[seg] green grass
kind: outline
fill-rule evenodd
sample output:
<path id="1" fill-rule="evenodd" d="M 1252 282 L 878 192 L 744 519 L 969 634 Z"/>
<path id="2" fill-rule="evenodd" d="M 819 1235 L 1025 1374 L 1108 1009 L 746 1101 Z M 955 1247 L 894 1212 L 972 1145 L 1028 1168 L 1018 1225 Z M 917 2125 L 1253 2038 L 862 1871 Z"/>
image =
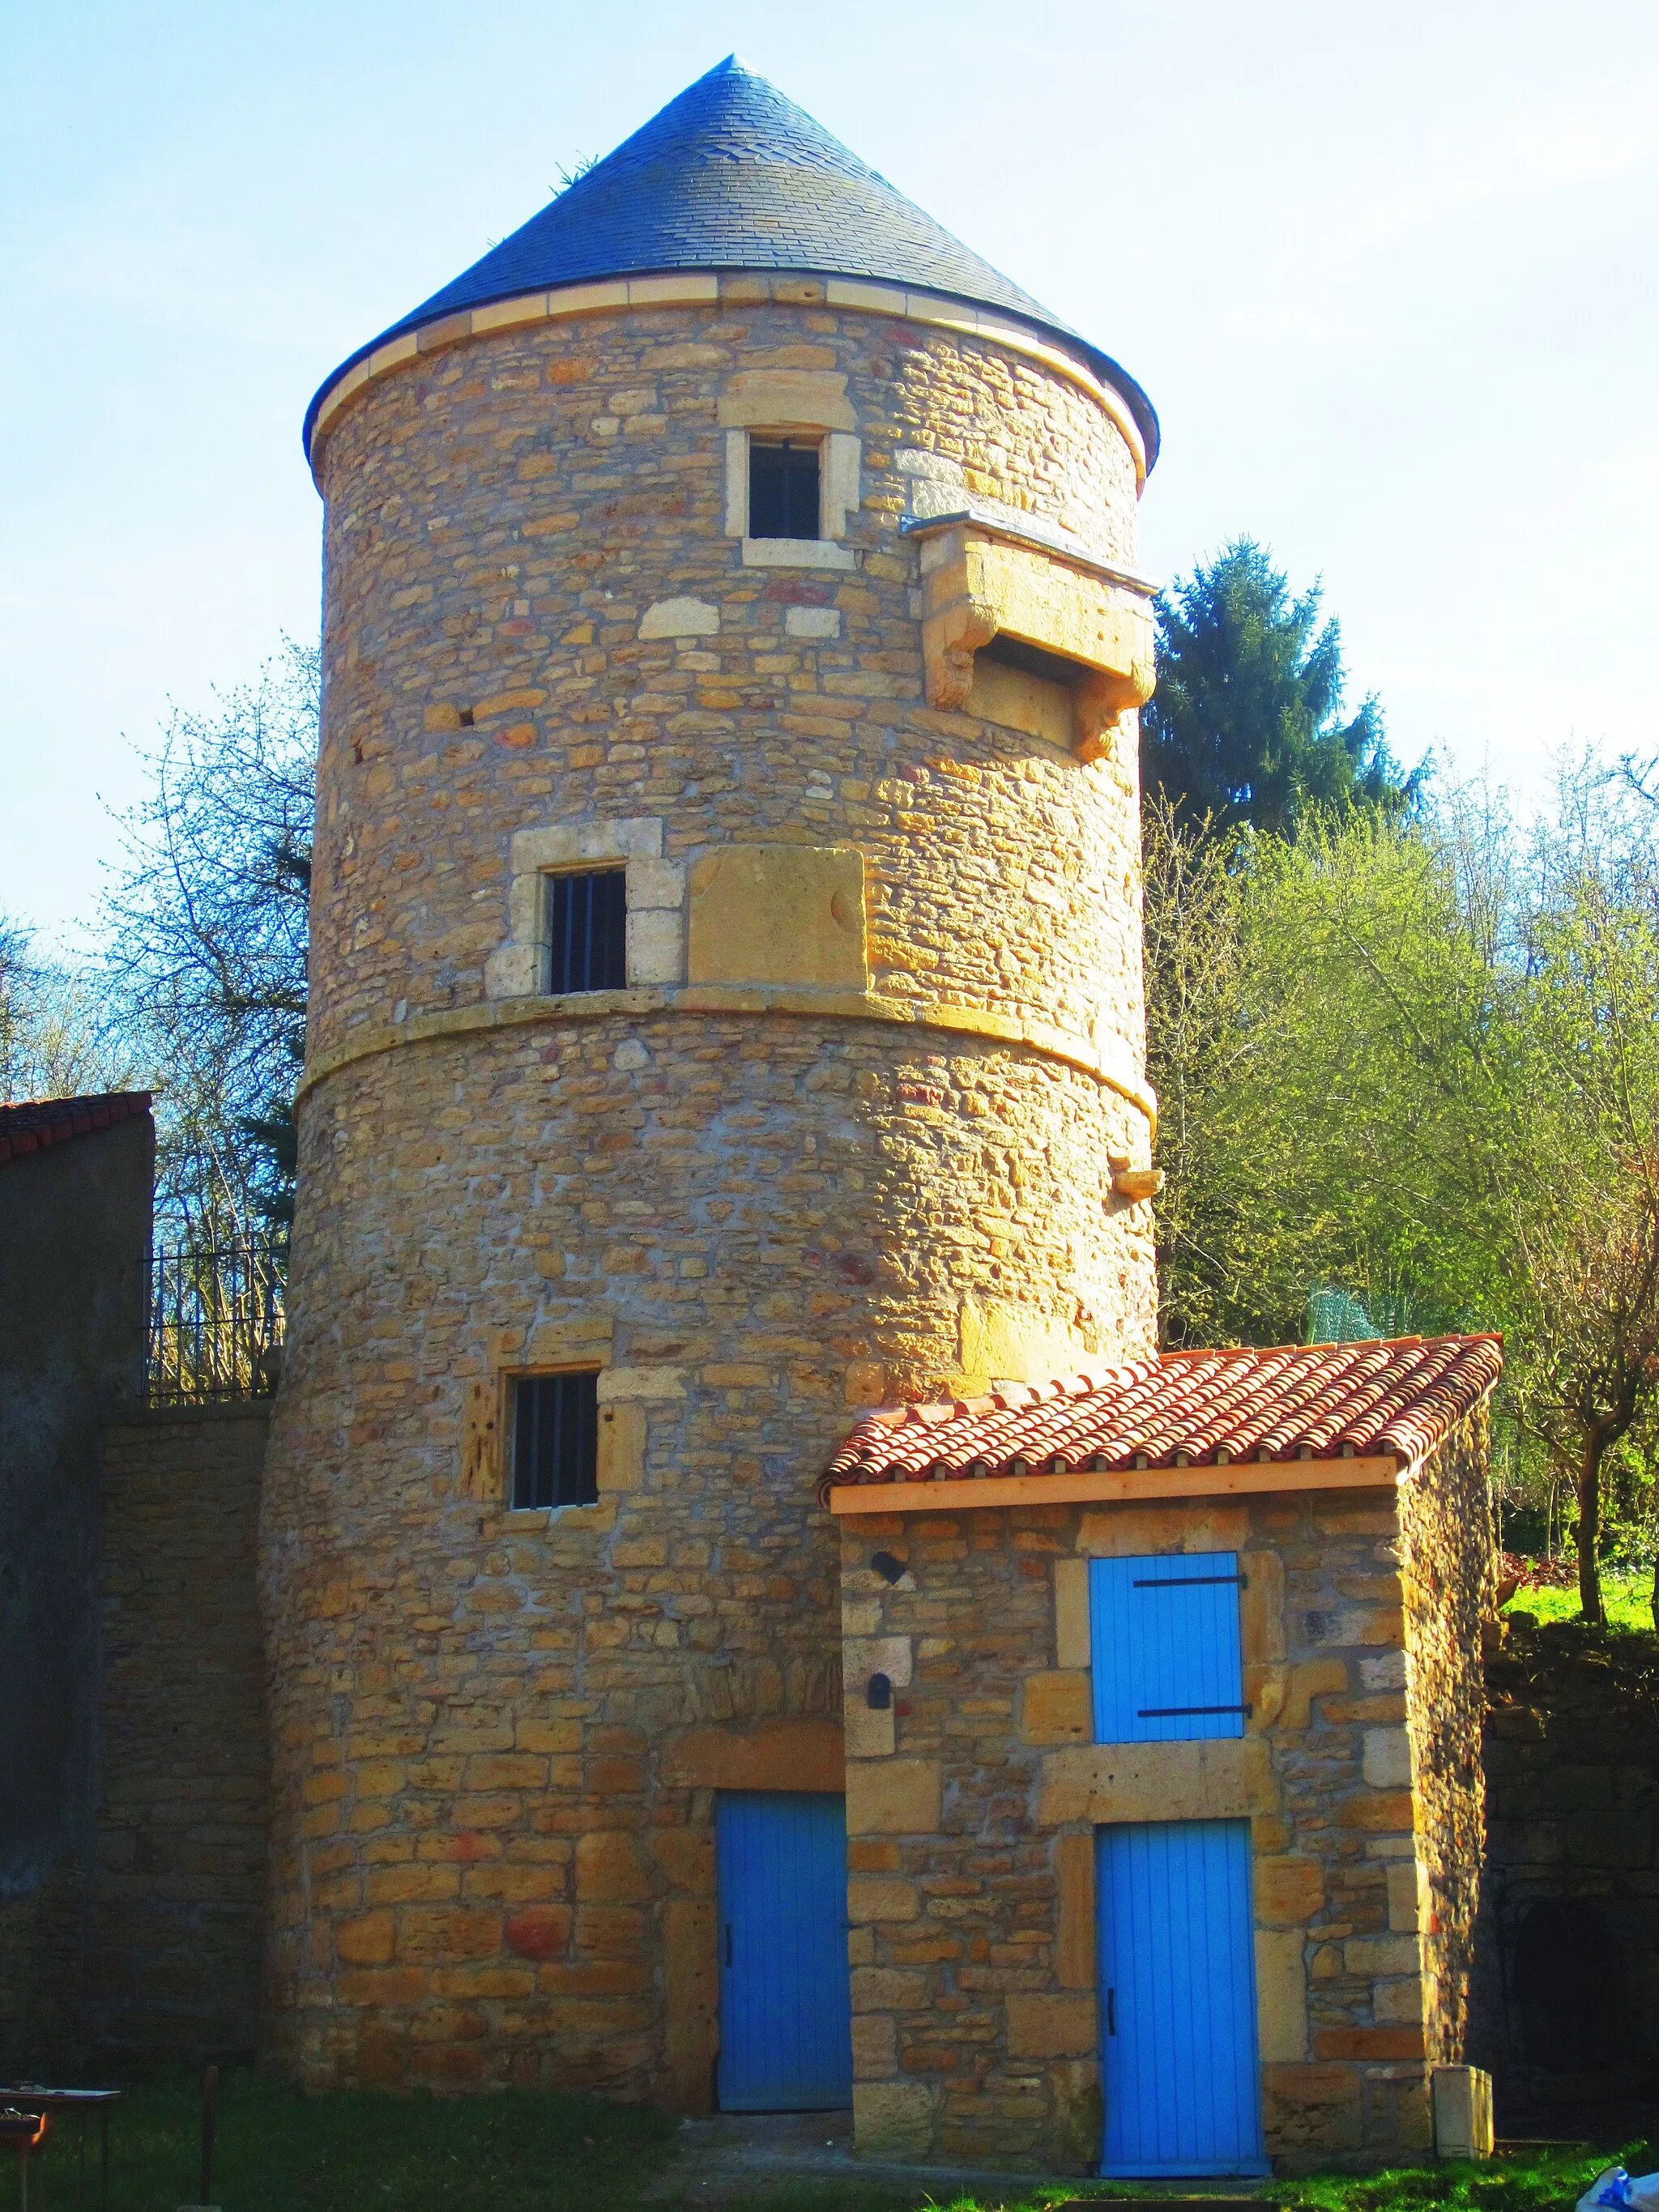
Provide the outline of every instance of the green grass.
<path id="1" fill-rule="evenodd" d="M 213 2196 L 224 2212 L 623 2212 L 661 2179 L 673 2153 L 676 2123 L 658 2112 L 578 2097 L 523 2093 L 453 2099 L 348 2092 L 310 2099 L 248 2073 L 234 2073 L 222 2088 Z M 1638 2173 L 1659 2163 L 1659 2146 L 1613 2143 L 1599 2153 L 1534 2152 L 1486 2166 L 1431 2165 L 1363 2178 L 1318 2176 L 1260 2184 L 1255 2197 L 1283 2212 L 1564 2212 L 1603 2166 L 1622 2162 Z M 117 2109 L 112 2128 L 112 2212 L 171 2212 L 197 2197 L 199 2110 L 195 2081 L 175 2081 L 133 2091 Z M 906 2212 L 927 2205 L 944 2212 L 1042 2212 L 1072 2199 L 1137 2195 L 1133 2185 L 1081 2181 L 1006 2197 L 933 2197 L 923 2188 L 847 2183 L 799 2184 L 744 2198 L 750 2212 Z M 73 2123 L 59 2129 L 36 2172 L 49 2212 L 73 2206 Z M 686 2201 L 714 2201 L 693 2185 Z M 96 2205 L 95 2171 L 89 2175 L 88 2203 Z"/>
<path id="2" fill-rule="evenodd" d="M 1650 1606 L 1653 1581 L 1651 1568 L 1603 1571 L 1601 1580 L 1603 1601 L 1608 1627 L 1621 1631 L 1653 1632 L 1654 1623 Z M 1577 1584 L 1568 1588 L 1531 1588 L 1520 1589 L 1504 1611 L 1529 1613 L 1540 1623 L 1582 1619 Z"/>

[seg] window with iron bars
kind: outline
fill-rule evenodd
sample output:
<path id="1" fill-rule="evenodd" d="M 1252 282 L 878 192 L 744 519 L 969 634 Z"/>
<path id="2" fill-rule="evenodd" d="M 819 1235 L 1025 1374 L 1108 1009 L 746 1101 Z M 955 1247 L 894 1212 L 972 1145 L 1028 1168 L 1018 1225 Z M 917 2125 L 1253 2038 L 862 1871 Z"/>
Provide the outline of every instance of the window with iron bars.
<path id="1" fill-rule="evenodd" d="M 817 443 L 788 439 L 769 441 L 750 438 L 749 455 L 750 536 L 814 541 L 821 536 L 821 450 Z"/>
<path id="2" fill-rule="evenodd" d="M 514 1377 L 512 1384 L 512 1506 L 516 1510 L 541 1510 L 597 1503 L 598 1374 L 590 1371 Z"/>
<path id="3" fill-rule="evenodd" d="M 548 990 L 553 994 L 585 993 L 626 987 L 626 871 L 622 866 L 584 872 L 551 874 L 545 878 L 545 915 L 549 958 Z"/>

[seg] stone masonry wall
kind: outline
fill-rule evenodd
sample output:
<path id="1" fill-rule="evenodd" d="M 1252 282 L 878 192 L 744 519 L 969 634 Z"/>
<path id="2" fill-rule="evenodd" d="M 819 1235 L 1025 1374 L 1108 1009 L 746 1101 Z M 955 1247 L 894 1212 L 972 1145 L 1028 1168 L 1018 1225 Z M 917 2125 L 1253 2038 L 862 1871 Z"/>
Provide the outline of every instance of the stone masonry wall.
<path id="1" fill-rule="evenodd" d="M 286 1363 L 266 1480 L 261 1545 L 276 1770 L 270 1980 L 272 2054 L 307 2080 L 579 2084 L 706 2107 L 717 2042 L 712 1820 L 719 1789 L 842 1787 L 838 1557 L 814 1486 L 855 1407 L 1098 1349 L 1149 1349 L 1156 1311 L 1148 1211 L 1114 1194 L 1112 1158 L 1146 1160 L 1134 748 L 1085 767 L 1064 745 L 924 702 L 917 548 L 896 530 L 918 485 L 956 480 L 1129 556 L 1135 471 L 1109 414 L 1064 377 L 986 343 L 824 307 L 822 285 L 722 279 L 719 301 L 585 317 L 426 352 L 353 398 L 328 430 L 324 712 L 309 1047 Z M 860 972 L 839 991 L 702 990 L 684 981 L 686 908 L 721 846 L 799 845 L 805 878 L 861 864 L 864 912 L 835 909 Z M 727 533 L 729 414 L 770 391 L 862 445 L 843 539 L 785 568 Z M 626 853 L 651 987 L 542 1000 L 520 973 L 525 834 L 535 852 Z M 597 1368 L 602 1414 L 599 1505 L 548 1516 L 508 1510 L 501 1436 L 515 1373 Z M 787 932 L 760 910 L 744 941 L 759 963 Z"/>
<path id="2" fill-rule="evenodd" d="M 1295 1492 L 1233 1501 L 847 1516 L 842 1525 L 855 2090 L 860 2140 L 866 2149 L 1077 2170 L 1098 2155 L 1101 2122 L 1093 1829 L 1103 1822 L 1248 1816 L 1251 1824 L 1261 2051 L 1267 2148 L 1281 2170 L 1417 2156 L 1430 2142 L 1419 1906 L 1423 1862 L 1451 1855 L 1414 1839 L 1400 1522 L 1389 1492 Z M 1087 1561 L 1091 1555 L 1213 1550 L 1241 1554 L 1248 1730 L 1242 1740 L 1097 1748 L 1091 1741 Z M 891 1711 L 870 1711 L 865 1686 L 877 1670 L 896 1686 Z M 884 1547 L 907 1563 L 891 1586 L 868 1563 Z"/>
<path id="3" fill-rule="evenodd" d="M 1412 1771 L 1419 1801 L 1419 1851 L 1426 1885 L 1421 1902 L 1426 1976 L 1425 2023 L 1431 2063 L 1458 2065 L 1465 2058 L 1484 1835 L 1482 1639 L 1495 1607 L 1495 1557 L 1487 1475 L 1490 1451 L 1488 1407 L 1483 1403 L 1450 1433 L 1436 1455 L 1426 1476 L 1401 1490 L 1402 1584 L 1406 1597 L 1409 1664 L 1406 1689 Z"/>
<path id="4" fill-rule="evenodd" d="M 266 1863 L 268 1758 L 257 1601 L 256 1532 L 269 1407 L 247 1405 L 143 1414 L 104 1431 L 103 1698 L 98 1810 L 86 1925 L 85 2042 L 111 2058 L 252 2059 L 258 2045 L 260 1958 Z"/>

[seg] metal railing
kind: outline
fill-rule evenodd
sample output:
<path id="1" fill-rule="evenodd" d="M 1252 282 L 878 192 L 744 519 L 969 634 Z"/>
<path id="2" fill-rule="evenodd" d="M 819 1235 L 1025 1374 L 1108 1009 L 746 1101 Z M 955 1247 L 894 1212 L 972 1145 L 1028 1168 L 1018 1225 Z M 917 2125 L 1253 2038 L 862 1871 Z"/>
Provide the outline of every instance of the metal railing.
<path id="1" fill-rule="evenodd" d="M 287 1255 L 285 1243 L 275 1238 L 250 1237 L 208 1245 L 156 1246 L 151 1255 L 148 1311 L 147 1393 L 150 1405 L 205 1404 L 270 1395 L 275 1390 L 283 1340 Z"/>

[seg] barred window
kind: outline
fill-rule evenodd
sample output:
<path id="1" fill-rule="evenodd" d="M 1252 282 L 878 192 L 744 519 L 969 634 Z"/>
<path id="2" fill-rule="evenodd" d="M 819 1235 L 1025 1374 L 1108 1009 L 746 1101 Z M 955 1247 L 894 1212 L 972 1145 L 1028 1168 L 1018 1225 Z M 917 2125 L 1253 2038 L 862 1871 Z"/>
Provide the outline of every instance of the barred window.
<path id="1" fill-rule="evenodd" d="M 820 452 L 818 445 L 785 439 L 772 442 L 751 438 L 749 454 L 750 537 L 815 540 L 820 536 Z"/>
<path id="2" fill-rule="evenodd" d="M 550 957 L 549 990 L 553 994 L 581 993 L 626 987 L 626 871 L 622 866 L 586 872 L 551 874 L 546 878 L 546 917 Z"/>
<path id="3" fill-rule="evenodd" d="M 597 1374 L 591 1371 L 514 1378 L 513 1384 L 513 1507 L 518 1510 L 597 1503 Z"/>

